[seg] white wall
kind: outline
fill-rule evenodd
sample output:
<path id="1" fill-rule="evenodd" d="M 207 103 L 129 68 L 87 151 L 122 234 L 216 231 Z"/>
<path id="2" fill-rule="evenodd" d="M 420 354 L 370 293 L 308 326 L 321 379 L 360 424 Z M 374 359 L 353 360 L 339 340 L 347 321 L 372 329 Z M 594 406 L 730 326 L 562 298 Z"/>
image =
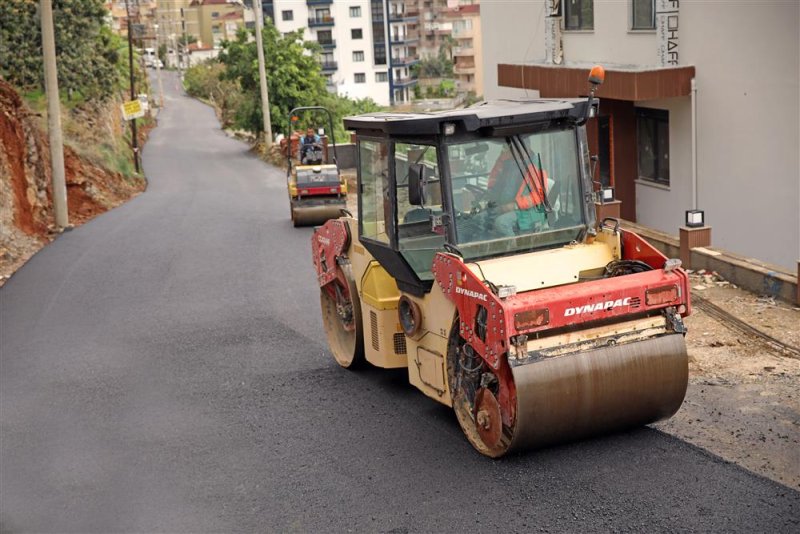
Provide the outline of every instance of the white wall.
<path id="1" fill-rule="evenodd" d="M 519 64 L 543 61 L 545 56 L 544 33 L 545 0 L 534 0 L 523 2 L 517 2 L 509 0 L 484 0 L 481 4 L 481 19 L 484 83 L 484 95 L 486 99 L 537 97 L 539 91 L 527 91 L 511 88 L 499 87 L 497 83 L 497 67 L 499 63 Z"/>
<path id="2" fill-rule="evenodd" d="M 698 174 L 700 207 L 705 209 L 714 245 L 795 270 L 800 254 L 800 87 L 800 3 L 765 1 L 757 3 L 741 2 L 724 7 L 681 2 L 682 40 L 686 61 L 697 65 L 698 103 Z"/>

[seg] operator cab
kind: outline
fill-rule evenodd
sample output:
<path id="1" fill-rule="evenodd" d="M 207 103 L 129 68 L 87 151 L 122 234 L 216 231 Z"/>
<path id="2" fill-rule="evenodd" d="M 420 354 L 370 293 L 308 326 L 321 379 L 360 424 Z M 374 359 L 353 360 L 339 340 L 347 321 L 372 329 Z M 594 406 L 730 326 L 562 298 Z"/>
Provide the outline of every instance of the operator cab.
<path id="1" fill-rule="evenodd" d="M 582 241 L 595 224 L 593 189 L 584 121 L 596 112 L 597 102 L 581 99 L 485 102 L 469 108 L 436 113 L 378 113 L 344 119 L 346 128 L 356 131 L 358 142 L 359 240 L 397 282 L 399 289 L 420 296 L 431 289 L 433 278 L 431 267 L 435 253 L 446 250 L 461 255 L 466 261 L 534 251 Z"/>

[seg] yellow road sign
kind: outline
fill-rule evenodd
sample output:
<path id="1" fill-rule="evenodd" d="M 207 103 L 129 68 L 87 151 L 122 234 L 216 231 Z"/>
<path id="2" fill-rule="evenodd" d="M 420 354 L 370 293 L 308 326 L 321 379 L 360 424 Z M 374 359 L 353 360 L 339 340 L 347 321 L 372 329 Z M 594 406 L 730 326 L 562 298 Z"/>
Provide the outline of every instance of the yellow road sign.
<path id="1" fill-rule="evenodd" d="M 133 100 L 125 102 L 121 105 L 122 112 L 124 120 L 130 120 L 144 116 L 144 111 L 141 104 L 140 100 Z"/>

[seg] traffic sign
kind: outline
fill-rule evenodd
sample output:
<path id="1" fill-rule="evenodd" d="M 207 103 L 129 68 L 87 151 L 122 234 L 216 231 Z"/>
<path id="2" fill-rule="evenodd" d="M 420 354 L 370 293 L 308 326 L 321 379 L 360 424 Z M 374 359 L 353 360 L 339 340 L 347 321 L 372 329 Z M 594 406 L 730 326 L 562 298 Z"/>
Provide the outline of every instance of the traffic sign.
<path id="1" fill-rule="evenodd" d="M 123 119 L 127 121 L 142 117 L 143 117 L 145 113 L 140 101 L 138 100 L 124 102 L 121 106 L 123 117 Z"/>

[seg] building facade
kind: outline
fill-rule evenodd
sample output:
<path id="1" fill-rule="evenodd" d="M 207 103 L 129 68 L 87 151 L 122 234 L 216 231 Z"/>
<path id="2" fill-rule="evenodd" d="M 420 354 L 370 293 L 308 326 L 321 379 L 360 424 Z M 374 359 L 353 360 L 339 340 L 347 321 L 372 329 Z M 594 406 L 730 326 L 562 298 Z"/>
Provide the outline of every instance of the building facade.
<path id="1" fill-rule="evenodd" d="M 476 1 L 472 3 L 461 3 L 442 12 L 442 18 L 451 24 L 451 39 L 450 43 L 457 89 L 458 93 L 472 93 L 476 95 L 483 95 L 483 73 L 482 38 L 480 12 L 480 4 Z"/>
<path id="2" fill-rule="evenodd" d="M 587 95 L 587 70 L 594 62 L 606 65 L 606 81 L 599 91 L 601 113 L 588 126 L 592 152 L 599 155 L 598 179 L 616 189 L 623 217 L 674 235 L 683 224 L 686 210 L 703 209 L 715 246 L 795 270 L 800 250 L 800 3 L 775 0 L 756 2 L 680 2 L 676 0 L 627 0 L 616 2 L 584 0 L 541 0 L 527 2 L 495 1 L 481 5 L 486 97 L 490 98 L 517 97 L 573 97 Z"/>
<path id="3" fill-rule="evenodd" d="M 331 91 L 354 98 L 371 98 L 382 106 L 411 101 L 416 80 L 410 68 L 417 60 L 416 46 L 418 39 L 413 30 L 418 17 L 414 12 L 406 10 L 406 2 L 397 0 L 356 0 L 348 1 L 318 0 L 262 0 L 264 14 L 271 18 L 279 32 L 286 33 L 303 29 L 305 39 L 318 42 L 322 48 L 321 65 Z"/>
<path id="4" fill-rule="evenodd" d="M 244 7 L 241 1 L 231 0 L 192 0 L 183 13 L 187 28 L 193 28 L 196 33 L 192 34 L 197 38 L 197 49 L 220 48 L 223 41 L 236 39 L 237 32 L 245 27 Z"/>

